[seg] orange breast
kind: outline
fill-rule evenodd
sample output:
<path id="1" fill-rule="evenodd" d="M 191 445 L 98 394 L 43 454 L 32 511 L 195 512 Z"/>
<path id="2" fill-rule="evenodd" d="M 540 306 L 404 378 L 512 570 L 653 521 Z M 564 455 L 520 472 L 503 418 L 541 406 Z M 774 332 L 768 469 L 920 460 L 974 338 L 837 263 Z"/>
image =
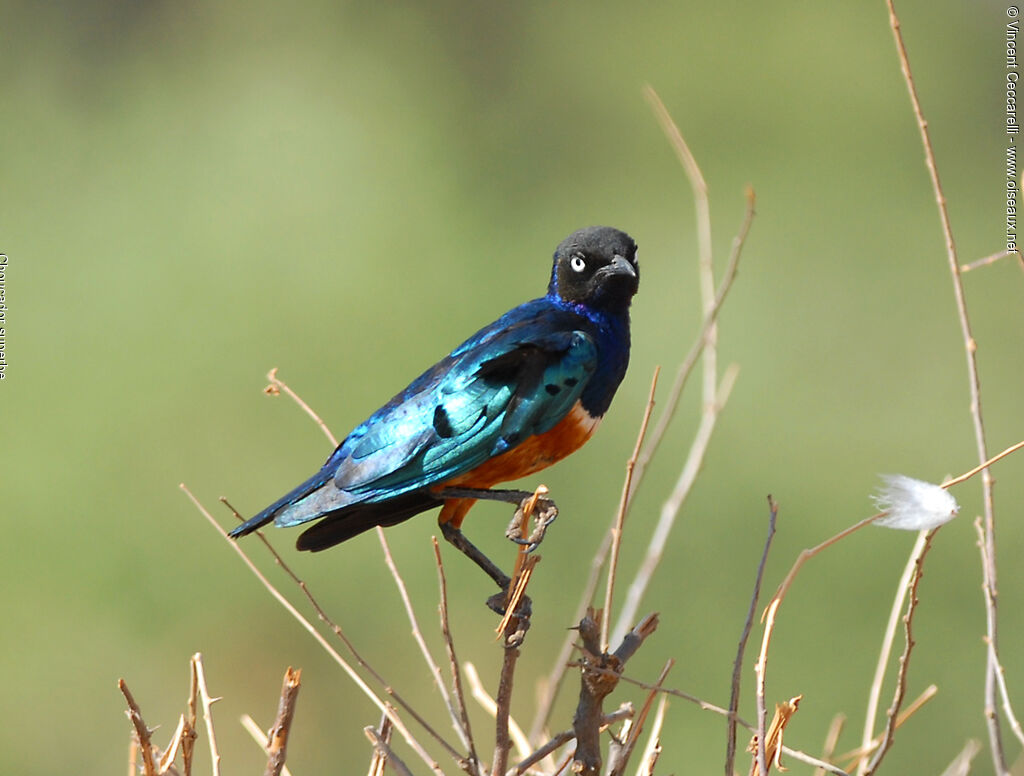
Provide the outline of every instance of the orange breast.
<path id="1" fill-rule="evenodd" d="M 444 483 L 444 487 L 461 487 L 487 490 L 497 484 L 527 476 L 545 468 L 579 449 L 593 434 L 601 419 L 592 417 L 577 403 L 564 419 L 551 429 L 543 434 L 532 436 L 516 447 L 483 463 L 474 469 Z M 474 501 L 470 499 L 451 499 L 446 501 L 438 522 L 453 522 L 457 528 Z"/>

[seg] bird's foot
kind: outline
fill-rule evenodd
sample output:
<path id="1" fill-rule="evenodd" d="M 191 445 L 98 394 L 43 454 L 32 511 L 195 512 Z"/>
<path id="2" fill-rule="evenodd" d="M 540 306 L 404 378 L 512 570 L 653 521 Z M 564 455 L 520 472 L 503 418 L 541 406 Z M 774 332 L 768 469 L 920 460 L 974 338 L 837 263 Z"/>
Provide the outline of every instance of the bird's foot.
<path id="1" fill-rule="evenodd" d="M 558 514 L 557 505 L 549 499 L 531 494 L 522 500 L 513 517 L 506 531 L 506 535 L 511 541 L 524 547 L 527 553 L 532 553 L 539 546 L 545 535 L 547 529 L 554 521 Z M 528 515 L 533 517 L 534 527 L 527 536 L 525 523 L 528 519 Z"/>

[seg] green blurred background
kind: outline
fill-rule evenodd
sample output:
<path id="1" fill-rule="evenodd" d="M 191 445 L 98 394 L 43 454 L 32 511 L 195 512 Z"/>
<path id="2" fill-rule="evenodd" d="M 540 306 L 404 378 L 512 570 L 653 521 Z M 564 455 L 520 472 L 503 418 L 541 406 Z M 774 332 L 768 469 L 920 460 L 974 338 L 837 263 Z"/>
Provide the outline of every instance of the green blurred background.
<path id="1" fill-rule="evenodd" d="M 637 238 L 644 273 L 635 309 L 633 366 L 599 435 L 587 449 L 542 477 L 563 507 L 532 586 L 537 612 L 522 660 L 515 713 L 530 723 L 534 677 L 547 672 L 616 499 L 655 364 L 673 372 L 699 324 L 693 203 L 688 184 L 641 94 L 645 82 L 657 88 L 697 155 L 710 186 L 719 272 L 753 184 L 759 210 L 721 326 L 721 362 L 741 364 L 740 378 L 643 610 L 660 610 L 663 625 L 630 667 L 630 675 L 651 681 L 668 656 L 678 661 L 667 683 L 723 705 L 773 493 L 782 510 L 764 587 L 772 591 L 799 552 L 869 513 L 877 473 L 896 471 L 936 481 L 975 465 L 963 352 L 938 219 L 883 3 L 392 3 L 149 3 L 117 1 L 2 4 L 0 249 L 8 254 L 7 378 L 0 384 L 0 512 L 3 522 L 3 771 L 13 774 L 124 772 L 129 732 L 115 680 L 125 677 L 163 744 L 185 706 L 190 654 L 204 652 L 227 774 L 256 771 L 263 758 L 235 720 L 244 711 L 269 725 L 286 665 L 305 669 L 289 760 L 294 774 L 363 772 L 370 753 L 361 731 L 378 714 L 267 594 L 177 488 L 183 481 L 229 526 L 220 494 L 250 514 L 315 470 L 330 451 L 321 434 L 288 400 L 264 397 L 265 372 L 274 365 L 341 436 L 430 362 L 509 307 L 544 291 L 552 249 L 570 230 L 595 222 L 620 226 Z M 839 750 L 856 746 L 882 630 L 912 535 L 871 528 L 808 564 L 783 607 L 771 655 L 769 701 L 805 694 L 786 742 L 816 753 L 834 712 L 851 716 Z M 964 262 L 1003 248 L 1003 6 L 990 2 L 903 2 L 899 10 Z M 898 736 L 884 773 L 939 773 L 970 737 L 982 738 L 983 614 L 975 530 L 980 484 L 957 488 L 964 516 L 939 533 L 922 582 L 909 694 L 937 682 L 940 694 Z M 284 531 L 272 538 L 389 681 L 443 721 L 372 533 L 323 556 L 298 556 Z M 977 336 L 989 442 L 994 452 L 1022 438 L 1022 269 L 1006 260 L 963 278 Z M 1023 457 L 997 467 L 1003 657 L 1010 686 L 1024 712 Z M 635 505 L 621 567 L 630 579 L 695 429 L 700 397 L 692 389 Z M 490 592 L 481 574 L 445 548 L 460 657 L 473 660 L 493 692 L 500 658 L 481 600 Z M 663 773 L 720 773 L 726 743 L 722 719 L 675 700 L 666 723 Z M 389 533 L 432 645 L 439 645 L 429 516 Z M 484 548 L 507 559 L 504 509 L 481 505 L 466 526 Z M 743 713 L 753 719 L 752 651 L 748 654 Z M 574 690 L 559 704 L 557 729 L 568 727 Z M 487 741 L 491 724 L 476 714 L 477 738 Z M 1011 761 L 1020 750 L 1004 725 Z M 273 573 L 254 540 L 246 546 Z M 642 697 L 624 687 L 611 700 Z"/>

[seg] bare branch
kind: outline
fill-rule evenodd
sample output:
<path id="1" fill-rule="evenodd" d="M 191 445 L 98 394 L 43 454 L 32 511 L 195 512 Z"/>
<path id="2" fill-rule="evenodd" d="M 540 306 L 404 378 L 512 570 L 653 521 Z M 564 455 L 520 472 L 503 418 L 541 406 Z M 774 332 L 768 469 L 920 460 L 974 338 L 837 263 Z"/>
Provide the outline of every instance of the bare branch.
<path id="1" fill-rule="evenodd" d="M 296 702 L 301 683 L 301 669 L 295 671 L 289 666 L 284 676 L 277 716 L 268 736 L 267 746 L 268 760 L 265 770 L 265 776 L 280 776 L 285 763 L 288 738 L 295 711 Z"/>
<path id="2" fill-rule="evenodd" d="M 738 709 L 743 662 L 746 646 L 759 600 L 762 581 L 767 559 L 776 530 L 778 506 L 769 494 L 768 498 L 769 512 L 769 521 L 768 532 L 755 578 L 755 582 L 748 611 L 737 649 L 737 654 L 734 661 L 727 726 L 727 753 L 725 767 L 725 776 L 733 776 L 736 746 L 736 722 Z"/>
<path id="3" fill-rule="evenodd" d="M 972 334 L 954 237 L 927 124 L 921 107 L 893 0 L 886 0 L 893 34 L 902 72 L 920 134 L 927 168 L 931 179 L 946 247 L 947 258 L 965 353 L 970 396 L 970 410 L 979 462 L 985 462 L 988 456 L 981 401 L 981 387 L 977 364 L 977 343 Z M 986 468 L 981 475 L 984 510 L 984 554 L 982 558 L 985 593 L 987 638 L 990 645 L 985 674 L 985 717 L 988 728 L 990 748 L 997 774 L 1009 774 L 996 707 L 997 703 L 998 614 L 997 605 L 997 574 L 993 482 L 991 475 Z"/>
<path id="4" fill-rule="evenodd" d="M 874 736 L 875 721 L 885 673 L 900 616 L 915 568 L 928 540 L 929 531 L 920 531 L 918 535 L 898 584 L 895 598 L 890 612 L 874 677 L 870 690 L 861 745 L 863 751 L 868 751 Z M 865 774 L 869 762 L 865 759 L 861 761 L 858 771 L 859 775 Z"/>
<path id="5" fill-rule="evenodd" d="M 846 715 L 839 713 L 834 716 L 827 732 L 822 752 L 822 760 L 826 761 L 830 761 L 833 757 L 838 740 L 846 721 Z M 825 771 L 821 768 L 816 768 L 813 776 L 824 776 Z"/>
<path id="6" fill-rule="evenodd" d="M 608 570 L 604 609 L 606 616 L 602 618 L 602 631 L 601 640 L 604 650 L 608 649 L 608 627 L 613 600 L 614 588 L 624 524 L 629 502 L 634 469 L 644 440 L 655 401 L 655 393 L 661 366 L 657 366 L 654 371 L 648 397 L 634 449 L 626 465 L 626 474 L 618 509 L 611 532 L 611 553 Z"/>
<path id="7" fill-rule="evenodd" d="M 219 697 L 211 697 L 207 687 L 201 653 L 197 652 L 192 657 L 191 661 L 195 673 L 199 696 L 202 705 L 204 721 L 206 726 L 212 763 L 212 770 L 213 776 L 219 776 L 220 770 L 220 757 L 216 740 L 211 710 L 213 703 L 220 701 Z"/>
<path id="8" fill-rule="evenodd" d="M 247 714 L 242 714 L 240 718 L 240 722 L 242 726 L 249 734 L 253 741 L 258 744 L 265 754 L 267 750 L 267 732 L 261 728 L 251 716 Z M 291 776 L 287 765 L 284 765 L 281 772 L 281 776 Z"/>
<path id="9" fill-rule="evenodd" d="M 338 441 L 318 414 L 283 381 L 277 377 L 278 367 L 270 369 L 266 376 L 270 384 L 264 389 L 264 393 L 275 396 L 282 392 L 286 393 L 318 426 L 323 432 L 333 447 L 338 447 Z"/>
<path id="10" fill-rule="evenodd" d="M 468 760 L 475 772 L 479 772 L 479 760 L 474 743 L 463 690 L 460 671 L 450 627 L 448 612 L 447 583 L 439 546 L 435 536 L 431 538 L 439 577 L 440 597 L 439 611 L 442 633 L 446 647 L 452 679 L 453 692 L 457 709 L 450 709 L 455 718 L 468 752 Z"/>
<path id="11" fill-rule="evenodd" d="M 372 726 L 364 727 L 364 732 L 377 751 L 381 753 L 383 759 L 401 776 L 413 776 L 413 774 L 401 759 L 391 750 L 390 746 L 386 743 Z"/>
<path id="12" fill-rule="evenodd" d="M 611 642 L 615 642 L 622 637 L 631 622 L 635 620 L 644 594 L 659 564 L 675 521 L 696 479 L 704 460 L 717 420 L 729 397 L 738 373 L 738 367 L 731 365 L 724 374 L 718 390 L 718 399 L 716 403 L 705 406 L 698 429 L 673 491 L 662 507 L 658 522 L 649 542 L 644 558 L 627 592 L 627 596 L 612 632 Z"/>
<path id="13" fill-rule="evenodd" d="M 1001 260 L 1012 256 L 1017 258 L 1019 266 L 1024 270 L 1024 255 L 1018 250 L 1014 251 L 1001 251 L 976 260 L 967 264 L 960 265 L 960 273 L 963 274 L 968 272 L 994 263 Z"/>
<path id="14" fill-rule="evenodd" d="M 139 749 L 143 758 L 143 772 L 145 776 L 157 776 L 156 766 L 153 759 L 153 748 L 150 738 L 150 731 L 143 719 L 139 707 L 123 679 L 118 679 L 118 687 L 124 696 L 129 708 L 126 713 L 133 725 Z"/>
<path id="15" fill-rule="evenodd" d="M 911 653 L 915 644 L 912 633 L 912 620 L 918 604 L 917 591 L 923 572 L 923 563 L 931 546 L 933 538 L 938 528 L 927 533 L 923 547 L 915 562 L 914 572 L 909 585 L 907 609 L 903 620 L 906 640 L 904 650 L 899 660 L 899 668 L 897 676 L 897 684 L 892 703 L 887 712 L 887 722 L 880 745 L 865 772 L 866 776 L 871 776 L 877 769 L 892 743 L 899 711 L 906 693 L 907 672 Z"/>

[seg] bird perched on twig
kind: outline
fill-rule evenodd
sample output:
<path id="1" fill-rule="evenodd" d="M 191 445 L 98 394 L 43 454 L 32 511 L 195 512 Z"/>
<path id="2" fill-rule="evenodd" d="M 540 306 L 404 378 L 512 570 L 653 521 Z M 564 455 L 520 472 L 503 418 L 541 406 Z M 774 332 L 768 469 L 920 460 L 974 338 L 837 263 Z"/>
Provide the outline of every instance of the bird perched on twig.
<path id="1" fill-rule="evenodd" d="M 509 491 L 489 491 L 494 485 L 530 475 L 571 454 L 588 440 L 608 408 L 626 370 L 630 351 L 629 307 L 640 281 L 635 242 L 624 232 L 608 227 L 589 227 L 570 234 L 556 249 L 547 295 L 516 307 L 466 340 L 353 430 L 314 475 L 229 533 L 237 539 L 272 521 L 278 526 L 292 526 L 320 520 L 298 536 L 299 550 L 322 551 L 376 526 L 392 526 L 428 509 L 441 507 L 439 521 L 444 537 L 468 555 L 504 588 L 509 579 L 461 534 L 461 523 L 477 498 L 507 498 Z"/>

